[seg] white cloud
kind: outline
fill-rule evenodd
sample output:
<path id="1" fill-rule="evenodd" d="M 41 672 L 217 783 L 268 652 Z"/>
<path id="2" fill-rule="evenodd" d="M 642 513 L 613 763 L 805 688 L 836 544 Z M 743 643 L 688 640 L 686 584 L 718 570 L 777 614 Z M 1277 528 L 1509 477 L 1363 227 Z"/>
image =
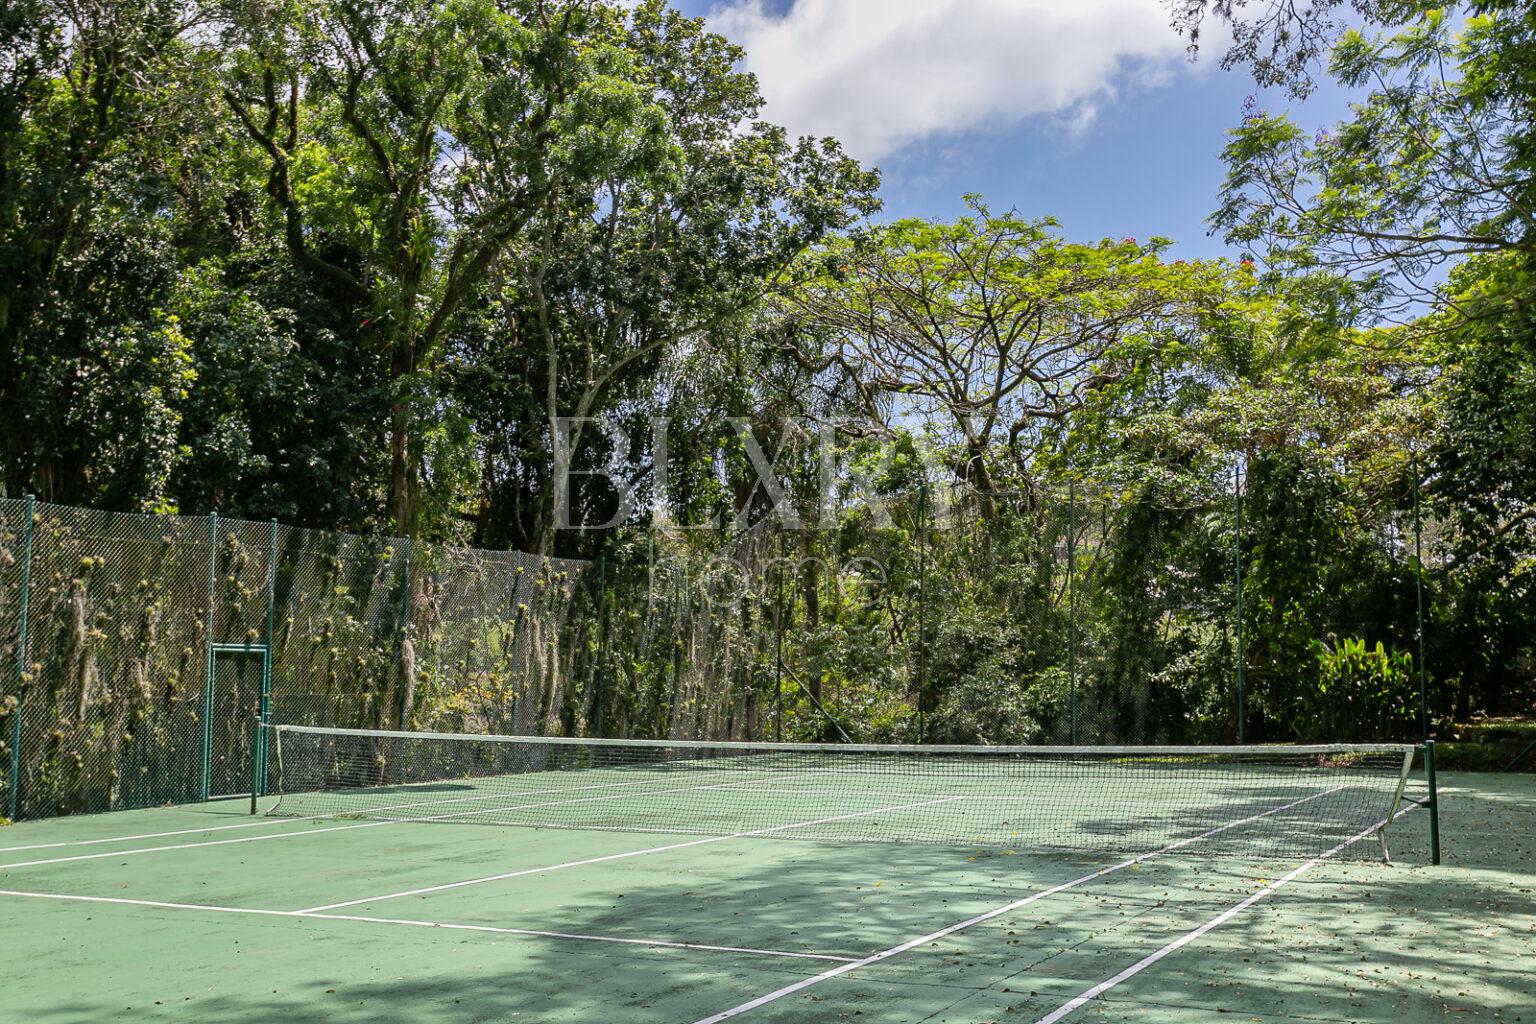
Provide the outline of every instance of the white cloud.
<path id="1" fill-rule="evenodd" d="M 747 68 L 758 75 L 767 103 L 764 116 L 795 133 L 841 138 L 852 154 L 866 161 L 878 160 L 911 143 L 946 133 L 1008 129 L 1027 119 L 1043 116 L 1081 130 L 1124 83 L 1139 87 L 1167 80 L 1185 60 L 1184 42 L 1172 29 L 1162 0 L 797 0 L 783 16 L 771 15 L 760 0 L 732 0 L 709 14 L 709 26 L 747 48 Z"/>

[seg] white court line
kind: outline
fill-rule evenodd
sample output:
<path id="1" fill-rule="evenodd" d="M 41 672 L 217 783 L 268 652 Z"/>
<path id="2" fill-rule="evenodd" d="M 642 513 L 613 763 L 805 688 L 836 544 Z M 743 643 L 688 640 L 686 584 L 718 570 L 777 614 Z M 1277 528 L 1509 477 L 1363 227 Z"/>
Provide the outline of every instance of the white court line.
<path id="1" fill-rule="evenodd" d="M 124 842 L 259 827 L 266 827 L 337 818 L 339 814 L 327 813 L 295 817 L 264 817 L 262 821 L 184 829 L 152 833 L 4 847 L 0 847 L 0 853 Z M 607 789 L 630 788 L 660 783 L 663 779 L 654 778 L 643 780 L 551 789 L 541 793 L 529 792 L 526 796 L 542 796 L 551 793 L 583 792 Z M 367 813 L 425 806 L 435 806 L 486 799 L 486 795 L 482 793 L 472 796 L 426 800 L 386 805 L 368 809 Z M 752 774 L 771 777 L 772 773 L 762 770 L 748 770 Z"/>
<path id="2" fill-rule="evenodd" d="M 129 842 L 194 834 L 210 833 L 238 829 L 294 824 L 326 817 L 317 815 L 298 818 L 265 818 L 259 821 L 157 832 L 45 843 L 0 847 L 0 853 L 5 853 Z"/>
<path id="3" fill-rule="evenodd" d="M 882 961 L 1012 912 L 1046 898 L 1218 834 L 1330 794 L 1346 787 L 1338 786 L 1282 806 L 1241 819 L 1068 881 L 938 930 L 802 980 L 695 1022 L 695 1024 L 714 1024 L 742 1014 L 825 981 Z"/>
<path id="4" fill-rule="evenodd" d="M 0 864 L 0 871 L 12 869 L 189 849 L 305 837 L 329 832 L 381 827 L 406 823 L 427 823 L 441 820 L 462 818 L 474 814 L 500 813 L 599 801 L 629 796 L 624 793 L 570 800 L 553 801 L 473 811 L 463 811 L 422 818 L 391 819 L 272 834 L 196 843 L 175 844 L 129 850 L 77 855 L 4 864 Z M 646 791 L 646 796 L 680 792 L 694 792 L 761 783 L 761 778 L 707 786 L 696 786 Z"/>
<path id="5" fill-rule="evenodd" d="M 348 915 L 324 915 L 290 911 L 228 907 L 121 898 L 0 890 L 0 896 L 149 907 L 156 908 L 277 917 L 305 920 L 321 920 L 431 928 L 570 940 L 747 954 L 782 958 L 845 962 L 851 962 L 853 958 L 824 954 L 681 942 L 668 940 L 632 938 L 454 923 Z"/>
<path id="6" fill-rule="evenodd" d="M 305 830 L 301 832 L 288 832 L 199 843 L 172 844 L 153 847 L 26 861 L 0 865 L 0 871 L 30 867 L 117 857 L 125 857 L 171 851 L 284 839 L 330 832 L 382 826 L 396 823 L 391 821 L 381 821 Z"/>
<path id="7" fill-rule="evenodd" d="M 1355 843 L 1361 841 L 1415 808 L 1418 804 L 1410 804 L 1395 815 L 1348 839 L 1326 852 L 1301 865 L 1200 926 L 1188 932 L 1105 981 L 1091 987 L 1040 1019 L 1036 1024 L 1054 1024 L 1089 1002 L 1144 970 L 1170 954 L 1196 940 Z"/>
<path id="8" fill-rule="evenodd" d="M 748 831 L 722 835 L 540 867 L 525 869 L 489 876 L 304 909 L 295 913 L 312 914 L 393 899 L 433 893 L 534 874 L 727 841 L 766 835 L 793 829 L 803 828 L 877 814 L 929 806 L 964 799 L 964 795 L 953 795 L 922 801 Z"/>

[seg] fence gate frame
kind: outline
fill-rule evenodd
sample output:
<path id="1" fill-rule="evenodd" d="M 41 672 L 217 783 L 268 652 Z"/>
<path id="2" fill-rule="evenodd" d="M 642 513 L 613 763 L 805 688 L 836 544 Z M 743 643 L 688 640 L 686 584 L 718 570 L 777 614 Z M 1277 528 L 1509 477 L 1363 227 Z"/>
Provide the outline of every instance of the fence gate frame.
<path id="1" fill-rule="evenodd" d="M 260 657 L 262 667 L 257 708 L 257 719 L 265 724 L 270 714 L 272 674 L 272 647 L 266 643 L 211 643 L 208 647 L 203 705 L 201 774 L 199 791 L 201 800 L 205 802 L 211 799 L 211 774 L 212 770 L 216 667 L 219 657 Z M 257 730 L 254 735 L 251 757 L 253 766 L 247 776 L 254 783 L 257 778 L 264 779 L 266 765 L 265 730 Z M 247 794 L 220 794 L 220 796 L 238 796 Z M 240 729 L 248 728 L 247 723 L 241 722 Z"/>

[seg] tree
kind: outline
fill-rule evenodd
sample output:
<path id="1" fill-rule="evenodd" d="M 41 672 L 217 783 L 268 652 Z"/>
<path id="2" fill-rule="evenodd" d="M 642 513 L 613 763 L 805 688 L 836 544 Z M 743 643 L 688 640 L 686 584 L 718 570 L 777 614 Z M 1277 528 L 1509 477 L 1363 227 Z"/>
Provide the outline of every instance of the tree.
<path id="1" fill-rule="evenodd" d="M 524 537 L 535 550 L 549 550 L 556 524 L 557 489 L 548 466 L 519 466 L 532 451 L 543 464 L 566 448 L 600 460 L 612 453 L 586 421 L 623 412 L 641 432 L 647 429 L 636 409 L 652 414 L 686 402 L 704 363 L 717 362 L 769 288 L 784 277 L 805 249 L 874 210 L 878 176 L 844 155 L 834 142 L 788 141 L 782 129 L 756 120 L 761 101 L 754 78 L 737 70 L 741 50 L 657 0 L 646 0 L 607 43 L 628 55 L 629 86 L 664 119 L 660 162 L 645 154 L 609 164 L 602 175 L 562 182 L 550 190 L 519 241 L 501 255 L 485 315 L 489 327 L 469 342 L 468 362 L 503 367 L 508 377 L 498 385 L 475 373 L 475 387 L 461 393 L 468 407 L 483 411 L 487 446 L 494 456 L 484 485 L 525 491 L 515 503 L 504 492 L 482 505 L 522 506 Z M 496 405 L 510 400 L 522 406 L 520 425 L 509 434 L 495 424 L 514 420 Z"/>
<path id="2" fill-rule="evenodd" d="M 1435 11 L 1398 34 L 1374 38 L 1347 31 L 1333 50 L 1330 70 L 1345 86 L 1371 89 L 1350 120 L 1313 136 L 1286 117 L 1253 112 L 1234 133 L 1225 153 L 1229 171 L 1213 223 L 1233 242 L 1258 249 L 1278 275 L 1319 278 L 1347 287 L 1346 307 L 1350 316 L 1412 317 L 1428 304 L 1452 304 L 1467 316 L 1492 315 L 1517 296 L 1482 295 L 1474 308 L 1443 289 L 1446 267 L 1470 256 L 1509 252 L 1529 260 L 1536 252 L 1536 137 L 1527 114 L 1536 95 L 1536 24 L 1505 11 L 1471 18 L 1462 32 L 1447 12 Z"/>
<path id="3" fill-rule="evenodd" d="M 0 15 L 4 81 L 0 85 L 0 342 L 0 405 L 8 411 L 0 440 L 0 471 L 8 491 L 34 491 L 47 500 L 144 508 L 165 507 L 170 470 L 177 453 L 178 401 L 188 382 L 188 338 L 157 303 L 174 283 L 178 270 L 173 218 L 179 139 L 207 129 L 207 106 L 200 101 L 197 64 L 183 37 L 198 13 L 174 0 L 112 0 L 78 5 L 29 0 Z"/>
<path id="4" fill-rule="evenodd" d="M 1536 659 L 1536 641 L 1529 624 L 1536 619 L 1536 430 L 1536 315 L 1527 305 L 1504 314 L 1436 334 L 1436 360 L 1443 369 L 1434 389 L 1438 426 L 1427 461 L 1427 499 L 1441 527 L 1431 584 L 1440 625 L 1437 652 L 1455 709 L 1463 716 L 1475 709 L 1501 710 L 1519 693 L 1521 674 L 1514 667 Z M 1450 285 L 1464 301 L 1476 302 L 1475 291 L 1501 292 L 1530 288 L 1530 282 L 1510 282 L 1509 276 L 1529 273 L 1513 257 L 1473 260 L 1453 274 Z"/>
<path id="5" fill-rule="evenodd" d="M 1314 0 L 1302 5 L 1287 0 L 1166 0 L 1173 17 L 1173 26 L 1188 38 L 1192 57 L 1200 48 L 1204 22 L 1211 17 L 1226 23 L 1234 38 L 1220 63 L 1225 70 L 1249 64 L 1259 85 L 1285 88 L 1293 98 L 1302 98 L 1314 91 L 1313 65 L 1325 55 L 1343 29 L 1348 13 L 1368 23 L 1400 26 L 1435 3 L 1422 0 Z M 1248 12 L 1256 7 L 1257 13 L 1249 17 Z"/>
<path id="6" fill-rule="evenodd" d="M 972 215 L 947 225 L 909 219 L 871 230 L 861 238 L 835 241 L 818 255 L 826 273 L 782 295 L 789 350 L 801 364 L 818 372 L 832 370 L 855 382 L 865 415 L 883 424 L 915 413 L 934 425 L 951 448 L 954 476 L 987 490 L 993 486 L 993 457 L 999 449 L 1008 453 L 1008 474 L 1025 474 L 1046 424 L 1063 422 L 1094 394 L 1123 380 L 1142 362 L 1191 328 L 1202 305 L 1216 301 L 1225 273 L 1217 264 L 1162 263 L 1163 239 L 1140 245 L 1133 238 L 1087 245 L 1066 242 L 1054 232 L 1055 222 L 993 214 L 978 197 L 969 197 Z"/>
<path id="7" fill-rule="evenodd" d="M 484 0 L 315 0 L 281 17 L 260 6 L 240 15 L 229 25 L 226 101 L 268 162 L 267 194 L 282 216 L 289 256 L 319 284 L 337 291 L 356 309 L 362 338 L 381 347 L 389 362 L 390 508 L 397 534 L 417 530 L 423 450 L 413 439 L 417 417 L 431 407 L 430 392 L 443 340 L 491 269 L 556 193 L 592 188 L 613 168 L 669 159 L 662 113 L 644 99 L 629 77 L 629 57 L 613 44 L 624 11 L 601 0 L 520 0 L 504 5 Z M 359 260 L 350 264 L 330 253 L 338 241 Z"/>

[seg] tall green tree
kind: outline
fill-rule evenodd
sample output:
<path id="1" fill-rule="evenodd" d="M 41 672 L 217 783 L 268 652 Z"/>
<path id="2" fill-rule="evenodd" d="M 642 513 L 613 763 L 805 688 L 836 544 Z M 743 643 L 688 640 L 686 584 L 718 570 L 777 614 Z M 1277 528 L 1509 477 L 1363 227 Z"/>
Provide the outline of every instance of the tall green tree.
<path id="1" fill-rule="evenodd" d="M 1440 374 L 1434 392 L 1439 424 L 1427 460 L 1429 503 L 1443 528 L 1431 579 L 1435 592 L 1437 654 L 1447 683 L 1449 706 L 1463 716 L 1477 709 L 1505 709 L 1529 681 L 1518 668 L 1536 661 L 1536 555 L 1536 340 L 1536 312 L 1524 303 L 1501 315 L 1434 334 Z M 1507 256 L 1471 262 L 1451 277 L 1468 302 L 1479 302 L 1478 291 L 1500 293 L 1532 286 L 1521 261 Z M 1511 274 L 1527 279 L 1512 284 Z"/>
<path id="2" fill-rule="evenodd" d="M 552 188 L 520 238 L 497 260 L 482 331 L 466 353 L 474 387 L 460 392 L 466 405 L 479 411 L 489 454 L 484 508 L 521 509 L 520 540 L 537 551 L 553 544 L 560 493 L 548 455 L 568 450 L 588 462 L 616 454 L 622 462 L 639 456 L 614 451 L 590 420 L 619 415 L 649 448 L 648 415 L 675 415 L 680 421 L 733 391 L 728 378 L 711 369 L 725 363 L 766 292 L 785 280 L 807 248 L 875 210 L 878 176 L 843 154 L 835 142 L 790 141 L 782 129 L 757 119 L 761 98 L 753 77 L 738 70 L 742 50 L 658 0 L 646 0 L 613 28 L 607 44 L 627 55 L 628 85 L 640 102 L 660 113 L 665 160 L 613 161 L 599 177 L 565 179 Z M 750 408 L 728 399 L 716 412 L 746 415 Z M 709 376 L 719 391 L 696 387 Z"/>
<path id="3" fill-rule="evenodd" d="M 1331 48 L 1328 71 L 1345 87 L 1367 91 L 1350 116 L 1331 130 L 1309 132 L 1289 117 L 1254 110 L 1234 132 L 1224 155 L 1230 168 L 1213 222 L 1231 240 L 1262 256 L 1277 275 L 1314 280 L 1334 293 L 1342 319 L 1411 319 L 1432 306 L 1455 309 L 1465 317 L 1498 316 L 1512 303 L 1530 301 L 1530 292 L 1478 293 L 1476 304 L 1446 288 L 1447 270 L 1468 257 L 1509 253 L 1528 263 L 1536 253 L 1536 65 L 1536 19 L 1526 4 L 1476 3 L 1467 17 L 1453 9 L 1430 10 L 1401 30 L 1373 35 L 1350 29 Z"/>
<path id="4" fill-rule="evenodd" d="M 789 351 L 806 368 L 842 374 L 858 388 L 863 414 L 880 423 L 916 414 L 932 425 L 950 447 L 954 476 L 989 490 L 999 469 L 1009 478 L 1027 474 L 1048 425 L 1063 423 L 1095 394 L 1126 379 L 1160 349 L 1186 340 L 1202 309 L 1221 300 L 1225 272 L 1219 265 L 1162 261 L 1165 240 L 1069 243 L 1058 235 L 1053 221 L 994 214 L 978 197 L 970 197 L 972 215 L 947 225 L 911 219 L 872 229 L 862 237 L 835 241 L 818 258 L 826 272 L 783 297 Z"/>
<path id="5" fill-rule="evenodd" d="M 0 435 L 0 476 L 11 492 L 33 491 L 47 500 L 138 508 L 164 507 L 178 447 L 179 401 L 189 380 L 189 340 L 160 303 L 179 274 L 174 215 L 181 138 L 207 132 L 208 111 L 195 53 L 185 42 L 186 29 L 198 19 L 196 9 L 174 0 L 113 0 L 79 5 L 29 0 L 0 15 L 4 62 L 0 106 L 0 400 L 7 421 Z"/>
<path id="6" fill-rule="evenodd" d="M 524 0 L 502 5 L 483 0 L 321 0 L 288 8 L 238 8 L 227 29 L 226 102 L 267 160 L 267 196 L 282 216 L 287 250 L 297 266 L 354 307 L 361 342 L 379 346 L 389 365 L 390 511 L 396 533 L 411 534 L 418 528 L 423 449 L 416 437 L 420 418 L 430 414 L 437 359 L 466 302 L 534 217 L 559 193 L 591 189 L 617 168 L 670 161 L 663 115 L 632 81 L 630 57 L 616 44 L 624 9 L 598 0 Z"/>

